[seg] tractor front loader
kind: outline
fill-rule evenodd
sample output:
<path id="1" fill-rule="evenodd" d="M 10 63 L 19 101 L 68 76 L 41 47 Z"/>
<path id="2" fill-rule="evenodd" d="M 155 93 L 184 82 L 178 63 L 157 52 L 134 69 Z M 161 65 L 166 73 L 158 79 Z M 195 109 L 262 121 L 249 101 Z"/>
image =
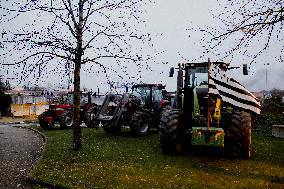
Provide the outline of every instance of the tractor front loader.
<path id="1" fill-rule="evenodd" d="M 173 110 L 164 114 L 160 121 L 160 142 L 162 150 L 165 154 L 187 153 L 191 150 L 193 146 L 203 146 L 224 147 L 225 152 L 232 157 L 243 158 L 250 158 L 252 154 L 251 125 L 251 113 L 260 113 L 260 106 L 255 97 L 239 83 L 233 79 L 228 77 L 226 71 L 230 68 L 228 64 L 221 62 L 209 62 L 179 64 L 177 76 L 177 93 L 175 99 L 175 106 Z M 174 68 L 170 69 L 170 77 L 173 77 Z M 246 66 L 244 66 L 244 73 L 247 73 Z"/>

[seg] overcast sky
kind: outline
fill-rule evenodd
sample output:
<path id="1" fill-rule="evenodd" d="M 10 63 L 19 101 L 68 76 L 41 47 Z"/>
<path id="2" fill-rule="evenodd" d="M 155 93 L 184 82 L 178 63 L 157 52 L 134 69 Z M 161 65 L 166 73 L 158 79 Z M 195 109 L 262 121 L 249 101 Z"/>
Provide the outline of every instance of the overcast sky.
<path id="1" fill-rule="evenodd" d="M 181 57 L 191 60 L 198 58 L 203 50 L 199 42 L 201 36 L 197 33 L 189 35 L 185 28 L 194 27 L 204 27 L 208 26 L 215 27 L 221 24 L 219 20 L 213 18 L 209 11 L 209 10 L 213 11 L 218 10 L 218 6 L 215 0 L 208 0 L 204 1 L 196 0 L 189 0 L 169 1 L 157 0 L 156 5 L 149 8 L 149 27 L 155 32 L 163 32 L 163 36 L 158 43 L 162 48 L 166 49 L 166 53 L 161 57 L 169 62 L 169 67 L 177 65 L 180 62 L 187 62 Z M 278 46 L 273 47 L 262 56 L 257 59 L 257 63 L 252 65 L 248 76 L 242 76 L 242 69 L 230 71 L 230 75 L 236 78 L 248 88 L 254 91 L 265 89 L 279 88 L 284 89 L 284 68 L 283 63 L 276 62 L 274 58 L 279 52 Z M 221 60 L 209 53 L 208 57 L 213 61 L 229 61 L 232 66 L 240 66 L 243 64 L 248 64 L 252 59 L 245 59 L 241 56 L 237 56 L 232 60 Z M 175 78 L 165 80 L 168 82 L 170 87 L 175 86 Z M 206 58 L 198 61 L 206 61 Z M 267 74 L 267 84 L 266 81 L 266 72 Z M 258 46 L 257 42 L 254 46 Z M 255 49 L 247 49 L 252 51 Z M 226 46 L 223 47 L 225 50 Z"/>
<path id="2" fill-rule="evenodd" d="M 208 10 L 218 10 L 216 0 L 155 0 L 156 4 L 150 4 L 145 7 L 147 14 L 145 14 L 146 25 L 145 32 L 152 33 L 154 45 L 155 50 L 163 53 L 156 57 L 154 62 L 150 65 L 153 71 L 146 70 L 142 70 L 142 76 L 140 80 L 120 79 L 114 76 L 109 79 L 114 82 L 137 82 L 160 83 L 166 84 L 169 91 L 175 90 L 176 78 L 169 78 L 168 74 L 170 67 L 175 67 L 178 63 L 182 63 L 196 59 L 200 56 L 203 49 L 200 44 L 201 34 L 197 33 L 190 33 L 186 30 L 191 27 L 196 27 L 217 26 L 222 23 L 212 17 Z M 282 82 L 284 77 L 284 68 L 272 58 L 275 54 L 277 47 L 273 47 L 259 59 L 256 64 L 252 65 L 249 76 L 242 76 L 242 69 L 230 71 L 230 74 L 246 86 L 249 90 L 256 91 L 264 89 L 268 89 L 277 88 L 284 89 Z M 109 90 L 104 75 L 89 73 L 82 73 L 82 85 L 80 86 L 95 90 L 100 87 L 102 92 Z M 240 66 L 245 63 L 252 61 L 239 56 L 232 60 L 221 60 L 211 54 L 207 54 L 209 55 L 197 60 L 197 62 L 204 62 L 209 58 L 213 61 L 230 61 L 231 65 L 236 66 Z M 54 76 L 47 78 L 40 84 L 47 86 L 56 86 L 60 79 Z M 128 72 L 135 76 L 138 72 L 138 69 L 131 66 L 126 68 Z M 7 67 L 1 69 L 0 75 L 7 76 Z M 8 60 L 0 60 L 2 63 Z M 267 84 L 266 81 L 266 72 L 267 74 Z"/>

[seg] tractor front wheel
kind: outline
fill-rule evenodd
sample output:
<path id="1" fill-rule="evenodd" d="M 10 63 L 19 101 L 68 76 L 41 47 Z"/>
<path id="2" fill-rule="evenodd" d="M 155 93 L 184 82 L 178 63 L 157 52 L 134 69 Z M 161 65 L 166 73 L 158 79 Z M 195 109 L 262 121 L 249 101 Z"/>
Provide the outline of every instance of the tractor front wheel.
<path id="1" fill-rule="evenodd" d="M 101 122 L 104 131 L 109 134 L 119 134 L 121 130 L 121 126 L 117 125 L 119 126 L 112 126 L 112 123 L 109 121 L 104 121 L 106 122 Z"/>
<path id="2" fill-rule="evenodd" d="M 137 135 L 143 136 L 148 134 L 150 129 L 150 125 L 151 119 L 149 114 L 145 112 L 136 112 L 132 117 L 131 121 L 130 122 L 130 126 L 132 131 Z"/>
<path id="3" fill-rule="evenodd" d="M 53 117 L 48 114 L 48 112 L 43 112 L 40 116 L 39 114 L 38 120 L 39 118 L 39 123 L 42 129 L 46 130 L 54 128 L 54 122 Z M 45 119 L 46 117 L 50 117 L 51 119 L 51 121 L 47 122 Z"/>
<path id="4" fill-rule="evenodd" d="M 73 113 L 70 111 L 66 111 L 64 112 L 60 115 L 59 122 L 61 129 L 65 129 L 72 128 L 74 123 L 73 117 Z"/>
<path id="5" fill-rule="evenodd" d="M 229 127 L 225 135 L 225 150 L 228 155 L 235 158 L 242 158 L 246 159 L 251 158 L 252 154 L 252 150 L 251 129 L 251 116 L 249 113 L 242 111 L 236 111 L 236 110 L 232 112 Z"/>
<path id="6" fill-rule="evenodd" d="M 99 108 L 96 106 L 92 106 L 90 107 L 86 110 L 86 111 L 84 120 L 85 124 L 88 128 L 95 128 L 99 126 L 97 124 L 96 126 L 96 121 L 95 123 L 94 118 L 96 114 L 97 113 Z"/>
<path id="7" fill-rule="evenodd" d="M 177 131 L 180 113 L 178 110 L 173 110 L 164 113 L 160 121 L 160 132 L 159 130 L 160 138 L 160 142 L 163 154 L 172 155 L 176 154 L 177 138 L 178 131 Z"/>

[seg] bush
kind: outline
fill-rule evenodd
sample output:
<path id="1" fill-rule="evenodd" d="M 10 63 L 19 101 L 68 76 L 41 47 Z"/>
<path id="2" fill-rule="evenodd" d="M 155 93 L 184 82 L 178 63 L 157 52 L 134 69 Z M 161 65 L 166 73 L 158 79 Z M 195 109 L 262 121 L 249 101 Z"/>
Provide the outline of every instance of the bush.
<path id="1" fill-rule="evenodd" d="M 10 110 L 10 106 L 12 103 L 12 99 L 10 95 L 6 94 L 2 91 L 0 91 L 0 112 L 2 116 L 6 116 L 10 114 L 11 113 Z"/>
<path id="2" fill-rule="evenodd" d="M 272 135 L 272 125 L 279 124 L 284 124 L 284 117 L 282 114 L 276 113 L 262 113 L 264 114 L 260 114 L 257 118 L 254 119 L 252 126 L 252 128 L 254 132 L 268 135 Z"/>

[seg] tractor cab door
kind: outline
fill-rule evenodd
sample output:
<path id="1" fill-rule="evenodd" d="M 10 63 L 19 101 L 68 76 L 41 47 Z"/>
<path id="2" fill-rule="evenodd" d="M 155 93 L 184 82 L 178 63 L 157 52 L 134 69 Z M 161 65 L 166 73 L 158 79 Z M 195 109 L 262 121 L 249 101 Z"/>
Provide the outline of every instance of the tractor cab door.
<path id="1" fill-rule="evenodd" d="M 158 112 L 160 108 L 160 103 L 162 99 L 163 101 L 163 98 L 162 89 L 158 89 L 157 87 L 153 87 L 152 90 L 152 100 L 153 106 L 153 110 L 156 114 Z"/>
<path id="2" fill-rule="evenodd" d="M 185 79 L 183 107 L 186 118 L 191 120 L 198 120 L 198 124 L 206 126 L 207 125 L 208 109 L 208 68 L 206 67 L 194 67 L 187 70 L 186 71 Z"/>

